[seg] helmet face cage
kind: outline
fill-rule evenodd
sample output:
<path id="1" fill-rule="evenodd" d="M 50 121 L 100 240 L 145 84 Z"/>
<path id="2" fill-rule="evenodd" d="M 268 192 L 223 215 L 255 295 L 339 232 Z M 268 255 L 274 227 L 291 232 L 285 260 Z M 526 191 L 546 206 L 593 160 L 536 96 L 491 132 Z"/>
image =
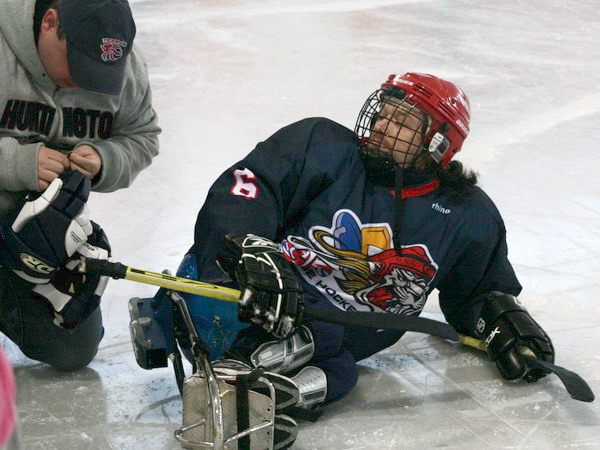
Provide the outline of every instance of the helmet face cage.
<path id="1" fill-rule="evenodd" d="M 403 75 L 392 74 L 382 85 L 381 89 L 372 94 L 365 103 L 359 115 L 355 128 L 355 132 L 360 140 L 362 153 L 366 163 L 370 166 L 385 173 L 393 172 L 395 168 L 414 168 L 420 170 L 429 170 L 432 163 L 445 167 L 460 149 L 469 132 L 470 108 L 468 99 L 462 90 L 455 85 L 432 75 L 409 72 Z M 423 125 L 418 133 L 417 120 Z"/>
<path id="2" fill-rule="evenodd" d="M 425 145 L 432 123 L 431 117 L 422 110 L 401 88 L 389 87 L 375 91 L 370 95 L 360 112 L 355 128 L 355 132 L 360 140 L 363 157 L 367 160 L 389 170 L 397 167 L 405 169 L 412 168 L 419 168 L 429 153 Z"/>

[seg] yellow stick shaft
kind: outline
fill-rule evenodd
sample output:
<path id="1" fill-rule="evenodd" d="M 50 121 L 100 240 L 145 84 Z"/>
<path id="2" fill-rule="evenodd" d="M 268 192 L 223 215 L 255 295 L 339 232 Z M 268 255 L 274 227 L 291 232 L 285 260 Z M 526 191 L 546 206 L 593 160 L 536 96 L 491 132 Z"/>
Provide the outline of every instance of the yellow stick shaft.
<path id="1" fill-rule="evenodd" d="M 480 340 L 472 337 L 459 334 L 459 341 L 463 344 L 471 347 L 485 352 L 486 350 L 485 344 Z"/>
<path id="2" fill-rule="evenodd" d="M 240 291 L 234 289 L 180 277 L 159 273 L 151 272 L 134 268 L 128 267 L 124 279 L 149 284 L 174 290 L 195 294 L 226 301 L 234 302 L 238 302 L 240 295 Z"/>
<path id="3" fill-rule="evenodd" d="M 128 280 L 137 282 L 189 293 L 231 302 L 238 302 L 240 297 L 240 291 L 225 287 L 190 279 L 166 274 L 147 271 L 122 265 L 123 264 L 97 260 L 88 260 L 88 268 L 92 269 L 94 273 L 98 273 L 116 278 L 123 278 Z M 483 342 L 477 339 L 467 336 L 459 334 L 459 341 L 463 344 L 482 351 L 486 350 Z"/>

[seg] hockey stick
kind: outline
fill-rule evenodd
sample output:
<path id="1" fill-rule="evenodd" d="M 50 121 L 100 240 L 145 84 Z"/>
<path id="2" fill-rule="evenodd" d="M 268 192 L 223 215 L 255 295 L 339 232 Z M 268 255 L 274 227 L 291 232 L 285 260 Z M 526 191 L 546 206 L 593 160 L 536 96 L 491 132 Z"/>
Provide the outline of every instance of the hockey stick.
<path id="1" fill-rule="evenodd" d="M 484 343 L 477 339 L 456 333 L 453 327 L 445 323 L 426 318 L 367 312 L 348 312 L 318 308 L 305 304 L 305 316 L 321 321 L 359 327 L 421 332 L 452 340 L 482 351 L 486 350 Z M 80 271 L 108 276 L 117 279 L 124 279 L 165 288 L 237 303 L 240 296 L 240 291 L 225 287 L 161 273 L 151 272 L 126 266 L 122 264 L 96 259 L 87 259 Z M 593 401 L 595 397 L 590 387 L 579 375 L 564 368 L 547 362 L 524 356 L 531 367 L 544 369 L 556 374 L 563 383 L 568 392 L 574 399 L 587 402 Z"/>
<path id="2" fill-rule="evenodd" d="M 481 340 L 468 336 L 460 334 L 458 334 L 459 338 L 459 342 L 465 345 L 485 352 L 486 350 L 485 344 Z"/>
<path id="3" fill-rule="evenodd" d="M 453 327 L 448 324 L 434 320 L 420 317 L 385 314 L 370 312 L 347 312 L 339 310 L 318 308 L 311 305 L 305 305 L 304 310 L 306 317 L 326 322 L 358 327 L 381 329 L 390 329 L 425 333 L 458 342 L 458 336 Z M 84 272 L 107 276 L 116 279 L 124 279 L 166 288 L 171 290 L 185 292 L 237 303 L 240 296 L 240 291 L 225 287 L 161 273 L 151 272 L 126 266 L 120 263 L 88 258 L 80 270 Z"/>
<path id="4" fill-rule="evenodd" d="M 591 402 L 595 399 L 595 395 L 586 381 L 577 374 L 564 368 L 545 361 L 539 360 L 522 354 L 530 368 L 540 369 L 551 372 L 557 375 L 572 398 L 580 401 Z M 480 340 L 467 336 L 459 334 L 459 342 L 467 346 L 486 352 L 485 344 Z"/>

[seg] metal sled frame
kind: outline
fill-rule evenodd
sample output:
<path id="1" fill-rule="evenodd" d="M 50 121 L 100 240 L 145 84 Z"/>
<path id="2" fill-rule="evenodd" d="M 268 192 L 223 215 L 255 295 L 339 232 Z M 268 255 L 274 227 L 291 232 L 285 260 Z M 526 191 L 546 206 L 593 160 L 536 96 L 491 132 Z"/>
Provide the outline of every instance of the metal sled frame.
<path id="1" fill-rule="evenodd" d="M 226 450 L 230 444 L 246 436 L 269 427 L 272 429 L 270 446 L 267 450 L 273 450 L 275 415 L 275 407 L 271 408 L 268 420 L 240 432 L 230 437 L 226 437 L 224 432 L 223 409 L 221 395 L 217 381 L 235 381 L 237 376 L 227 375 L 216 375 L 208 359 L 206 353 L 201 351 L 201 340 L 197 332 L 185 301 L 178 293 L 171 291 L 166 294 L 177 307 L 189 334 L 196 370 L 201 371 L 206 375 L 207 397 L 206 411 L 211 411 L 214 426 L 211 431 L 212 442 L 202 442 L 189 440 L 183 437 L 184 432 L 206 424 L 208 419 L 203 419 L 190 425 L 177 429 L 174 433 L 174 437 L 178 442 L 191 448 L 211 448 L 217 450 Z M 258 381 L 267 386 L 272 404 L 275 405 L 275 388 L 265 377 L 259 376 Z"/>

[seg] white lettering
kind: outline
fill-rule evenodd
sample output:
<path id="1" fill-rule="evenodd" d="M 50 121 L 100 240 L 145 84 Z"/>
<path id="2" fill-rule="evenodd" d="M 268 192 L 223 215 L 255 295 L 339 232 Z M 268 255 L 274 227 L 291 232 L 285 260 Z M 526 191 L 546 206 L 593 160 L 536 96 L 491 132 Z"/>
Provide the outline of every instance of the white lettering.
<path id="1" fill-rule="evenodd" d="M 499 327 L 496 327 L 485 340 L 485 346 L 488 347 L 491 342 L 497 334 L 501 334 L 500 333 Z"/>
<path id="2" fill-rule="evenodd" d="M 52 267 L 47 265 L 38 259 L 28 254 L 22 253 L 20 256 L 21 261 L 28 267 L 33 270 L 40 273 L 47 274 L 52 273 L 55 269 Z"/>
<path id="3" fill-rule="evenodd" d="M 356 308 L 345 300 L 333 289 L 325 284 L 321 281 L 317 281 L 316 286 L 324 290 L 330 299 L 340 305 L 344 310 L 349 311 L 356 311 Z"/>
<path id="4" fill-rule="evenodd" d="M 406 80 L 402 78 L 401 79 L 402 75 L 398 75 L 394 78 L 394 82 L 397 83 L 399 83 L 409 85 L 411 86 L 415 84 L 414 83 L 410 81 Z"/>
<path id="5" fill-rule="evenodd" d="M 432 209 L 444 214 L 448 214 L 452 211 L 451 210 L 443 207 L 436 202 L 432 204 Z"/>
<path id="6" fill-rule="evenodd" d="M 469 132 L 468 128 L 464 125 L 460 119 L 458 119 L 457 118 L 456 123 L 461 129 L 465 134 L 468 134 Z"/>
<path id="7" fill-rule="evenodd" d="M 480 317 L 477 322 L 476 327 L 478 332 L 481 334 L 484 332 L 485 328 L 485 321 Z"/>

